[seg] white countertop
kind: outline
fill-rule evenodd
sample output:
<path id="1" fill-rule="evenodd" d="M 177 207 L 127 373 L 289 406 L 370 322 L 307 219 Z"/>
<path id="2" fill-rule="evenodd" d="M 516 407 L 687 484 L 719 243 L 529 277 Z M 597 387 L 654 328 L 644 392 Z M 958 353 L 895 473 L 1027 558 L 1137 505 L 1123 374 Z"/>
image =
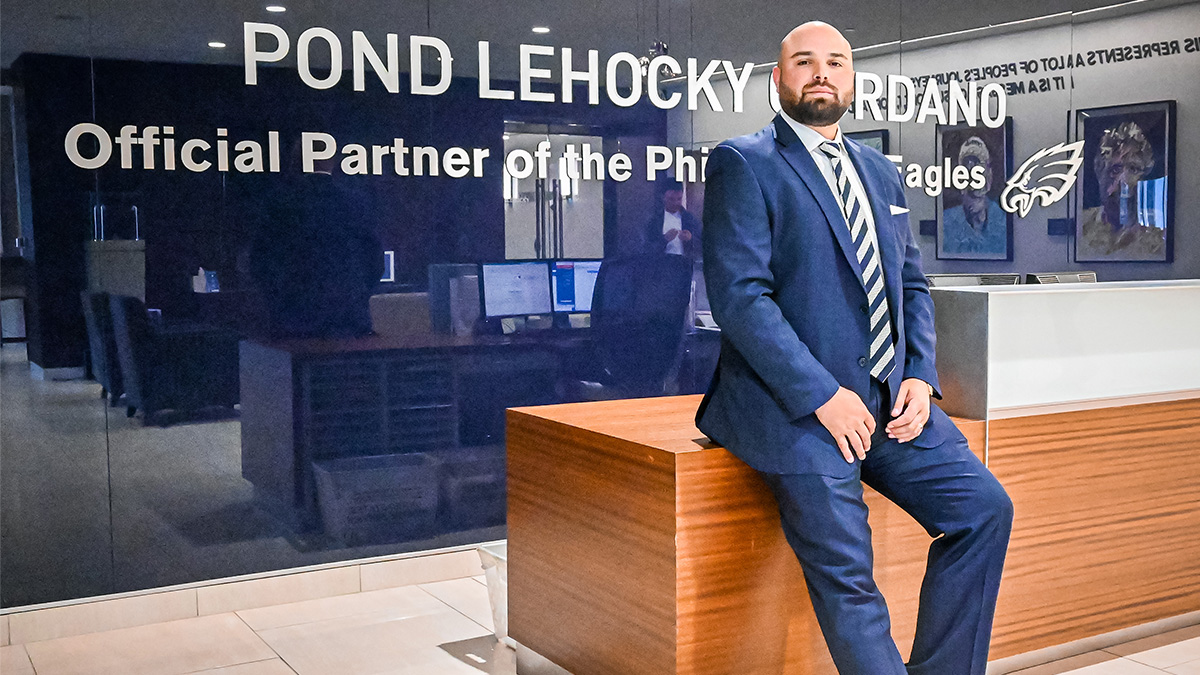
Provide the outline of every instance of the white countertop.
<path id="1" fill-rule="evenodd" d="M 1116 282 L 1082 283 L 1001 285 L 989 286 L 942 286 L 931 288 L 931 291 L 940 292 L 946 291 L 994 294 L 1017 294 L 1098 292 L 1116 290 L 1141 289 L 1159 289 L 1200 288 L 1200 279 L 1180 279 L 1173 280 L 1122 281 Z"/>
<path id="2" fill-rule="evenodd" d="M 1004 286 L 942 287 L 932 289 L 937 311 L 939 373 L 947 396 L 947 410 L 964 416 L 996 418 L 1053 409 L 1099 407 L 1194 396 L 1200 391 L 1200 279 Z"/>

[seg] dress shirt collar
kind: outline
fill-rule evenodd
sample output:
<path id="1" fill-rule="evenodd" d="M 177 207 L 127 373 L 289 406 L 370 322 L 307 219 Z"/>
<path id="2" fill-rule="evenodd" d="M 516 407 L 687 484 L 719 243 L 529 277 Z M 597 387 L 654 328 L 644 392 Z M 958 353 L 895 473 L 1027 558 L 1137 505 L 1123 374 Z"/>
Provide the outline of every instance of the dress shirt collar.
<path id="1" fill-rule="evenodd" d="M 823 143 L 829 140 L 814 129 L 797 121 L 792 118 L 785 112 L 781 112 L 782 117 L 797 135 L 810 153 L 819 152 L 819 146 Z M 844 141 L 840 127 L 839 127 L 833 140 L 844 148 Z"/>

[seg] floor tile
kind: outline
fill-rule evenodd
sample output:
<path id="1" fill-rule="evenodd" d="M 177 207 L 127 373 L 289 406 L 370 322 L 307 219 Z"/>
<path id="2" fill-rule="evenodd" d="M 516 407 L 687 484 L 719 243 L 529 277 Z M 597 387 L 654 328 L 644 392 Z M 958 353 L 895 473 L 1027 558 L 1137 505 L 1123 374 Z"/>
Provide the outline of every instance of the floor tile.
<path id="1" fill-rule="evenodd" d="M 52 608 L 12 614 L 10 620 L 11 639 L 17 644 L 33 642 L 197 617 L 196 590 L 180 590 Z"/>
<path id="2" fill-rule="evenodd" d="M 10 644 L 10 630 L 9 615 L 0 616 L 0 647 L 7 646 Z"/>
<path id="3" fill-rule="evenodd" d="M 235 582 L 197 589 L 198 611 L 201 616 L 276 605 L 284 603 L 356 593 L 360 590 L 360 578 L 357 566 L 347 566 L 252 580 Z"/>
<path id="4" fill-rule="evenodd" d="M 571 675 L 566 671 L 553 662 L 537 653 L 530 650 L 522 645 L 518 645 L 514 651 L 516 666 L 522 675 Z M 501 675 L 510 675 L 506 671 Z"/>
<path id="5" fill-rule="evenodd" d="M 394 671 L 389 671 L 389 675 L 491 675 L 485 670 L 481 670 L 477 668 L 456 660 L 446 654 L 441 657 L 435 657 L 431 656 L 429 661 L 417 664 L 406 666 Z"/>
<path id="6" fill-rule="evenodd" d="M 1170 673 L 1173 675 L 1200 675 L 1200 660 L 1196 660 L 1166 669 L 1166 672 Z"/>
<path id="7" fill-rule="evenodd" d="M 276 658 L 276 654 L 234 614 L 224 614 L 32 643 L 25 646 L 38 675 L 176 675 Z"/>
<path id="8" fill-rule="evenodd" d="M 479 583 L 486 586 L 486 575 L 479 575 L 470 577 Z"/>
<path id="9" fill-rule="evenodd" d="M 263 631 L 258 635 L 299 675 L 360 675 L 404 672 L 408 669 L 419 667 L 453 669 L 456 660 L 440 649 L 438 645 L 486 635 L 487 631 L 461 614 L 447 607 L 434 613 L 417 616 L 398 616 L 381 613 L 338 618 Z"/>
<path id="10" fill-rule="evenodd" d="M 35 675 L 35 672 L 23 645 L 10 646 L 0 647 L 0 672 L 4 675 Z"/>
<path id="11" fill-rule="evenodd" d="M 496 656 L 503 656 L 503 647 L 493 634 L 455 642 L 444 643 L 439 646 L 444 652 L 463 664 L 475 670 L 490 674 L 495 674 L 500 672 L 499 664 L 494 663 Z"/>
<path id="12" fill-rule="evenodd" d="M 1200 637 L 1195 637 L 1170 644 L 1126 654 L 1125 658 L 1158 668 L 1165 669 L 1200 659 Z"/>
<path id="13" fill-rule="evenodd" d="M 1072 675 L 1162 675 L 1163 671 L 1140 663 L 1123 658 L 1113 660 L 1064 672 Z"/>
<path id="14" fill-rule="evenodd" d="M 1048 663 L 1017 671 L 1012 671 L 1009 675 L 1059 675 L 1077 670 L 1086 666 L 1090 666 L 1121 658 L 1116 655 L 1100 650 L 1074 656 Z"/>
<path id="15" fill-rule="evenodd" d="M 272 660 L 261 661 L 196 672 L 188 675 L 295 675 L 295 671 L 290 668 L 281 659 L 270 659 Z"/>
<path id="16" fill-rule="evenodd" d="M 257 609 L 243 610 L 236 613 L 253 629 L 259 631 L 356 615 L 386 612 L 397 618 L 427 614 L 445 610 L 447 605 L 415 586 L 409 586 L 307 601 Z"/>
<path id="17" fill-rule="evenodd" d="M 1200 637 L 1200 624 L 1196 624 L 1139 639 L 1105 648 L 1105 651 L 1122 656 L 1126 656 L 1173 644 L 1194 638 Z"/>
<path id="18" fill-rule="evenodd" d="M 461 579 L 420 585 L 421 588 L 490 631 L 494 631 L 494 626 L 491 607 L 487 588 L 477 583 L 472 579 Z"/>

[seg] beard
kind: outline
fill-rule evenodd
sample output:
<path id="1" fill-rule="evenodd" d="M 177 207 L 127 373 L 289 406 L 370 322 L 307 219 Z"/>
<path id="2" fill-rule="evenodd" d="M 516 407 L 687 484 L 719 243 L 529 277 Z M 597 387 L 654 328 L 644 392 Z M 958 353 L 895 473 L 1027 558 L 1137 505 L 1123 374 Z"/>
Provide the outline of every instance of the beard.
<path id="1" fill-rule="evenodd" d="M 797 92 L 781 81 L 778 88 L 781 108 L 794 120 L 809 126 L 822 127 L 836 124 L 848 110 L 854 95 L 853 86 L 844 94 L 828 84 L 823 85 L 834 90 L 836 100 L 808 97 L 801 92 Z"/>

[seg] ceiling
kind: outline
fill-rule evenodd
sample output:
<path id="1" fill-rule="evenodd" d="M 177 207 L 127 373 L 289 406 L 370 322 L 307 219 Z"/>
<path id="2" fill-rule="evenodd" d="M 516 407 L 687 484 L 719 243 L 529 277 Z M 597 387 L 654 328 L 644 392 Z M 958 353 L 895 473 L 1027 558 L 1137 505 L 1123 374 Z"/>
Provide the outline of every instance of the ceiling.
<path id="1" fill-rule="evenodd" d="M 399 33 L 403 63 L 408 34 L 442 37 L 465 69 L 454 72 L 472 72 L 477 41 L 488 40 L 493 44 L 495 68 L 503 76 L 515 68 L 517 43 L 534 43 L 600 50 L 602 60 L 619 50 L 643 54 L 654 39 L 665 39 L 673 56 L 760 62 L 773 60 L 779 38 L 793 26 L 810 19 L 825 20 L 843 29 L 856 47 L 911 39 L 1060 13 L 1123 4 L 1115 0 L 1017 0 L 971 3 L 952 0 L 851 0 L 835 4 L 817 0 L 570 0 L 553 2 L 549 0 L 425 0 L 277 0 L 288 8 L 285 14 L 268 13 L 263 6 L 276 0 L 33 0 L 4 0 L 0 37 L 0 61 L 6 67 L 25 51 L 95 57 L 177 62 L 241 64 L 242 22 L 255 21 L 274 23 L 286 29 L 294 46 L 297 36 L 306 28 L 320 25 L 336 32 L 348 53 L 352 31 L 361 30 L 381 50 L 387 33 Z M 549 35 L 534 35 L 530 29 L 537 24 L 551 27 Z M 229 44 L 223 51 L 208 48 L 210 39 Z"/>

